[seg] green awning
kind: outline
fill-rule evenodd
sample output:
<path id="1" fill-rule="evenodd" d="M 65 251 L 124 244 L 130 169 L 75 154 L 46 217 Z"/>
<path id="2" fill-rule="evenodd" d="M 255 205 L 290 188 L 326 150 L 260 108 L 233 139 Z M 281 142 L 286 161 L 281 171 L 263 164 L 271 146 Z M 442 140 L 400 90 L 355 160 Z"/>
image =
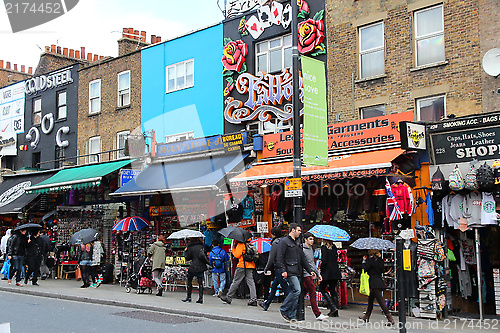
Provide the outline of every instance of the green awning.
<path id="1" fill-rule="evenodd" d="M 53 176 L 33 186 L 26 188 L 26 194 L 37 193 L 42 193 L 62 191 L 78 188 L 92 187 L 100 185 L 102 177 L 131 163 L 131 160 L 124 160 L 120 161 L 111 162 L 74 167 L 61 170 Z"/>

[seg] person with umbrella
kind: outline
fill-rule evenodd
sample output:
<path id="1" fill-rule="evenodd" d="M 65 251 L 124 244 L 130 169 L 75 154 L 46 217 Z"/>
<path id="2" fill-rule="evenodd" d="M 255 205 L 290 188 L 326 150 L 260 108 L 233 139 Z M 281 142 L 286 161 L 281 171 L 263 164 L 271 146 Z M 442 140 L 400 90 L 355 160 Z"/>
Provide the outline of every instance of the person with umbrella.
<path id="1" fill-rule="evenodd" d="M 165 238 L 163 235 L 159 235 L 156 242 L 151 245 L 147 251 L 148 257 L 152 258 L 153 279 L 157 285 L 157 292 L 156 296 L 162 296 L 163 290 L 163 282 L 161 276 L 163 271 L 165 270 L 166 258 L 165 252 L 166 252 L 165 242 Z"/>
<path id="2" fill-rule="evenodd" d="M 394 320 L 383 297 L 383 291 L 386 287 L 385 283 L 383 280 L 382 275 L 384 272 L 384 264 L 379 250 L 369 249 L 367 257 L 366 254 L 363 258 L 362 268 L 368 273 L 369 277 L 370 294 L 368 300 L 368 306 L 364 315 L 358 318 L 368 323 L 373 307 L 375 297 L 387 318 L 388 322 L 387 325 L 394 325 Z"/>
<path id="3" fill-rule="evenodd" d="M 77 248 L 77 260 L 82 276 L 82 280 L 83 284 L 80 288 L 88 288 L 90 285 L 90 267 L 92 260 L 93 248 L 92 243 L 89 242 L 85 244 L 80 244 Z"/>
<path id="4" fill-rule="evenodd" d="M 206 255 L 203 244 L 200 238 L 196 237 L 194 238 L 190 238 L 190 243 L 185 250 L 184 255 L 186 260 L 191 261 L 190 265 L 188 269 L 187 286 L 187 294 L 186 298 L 181 301 L 186 302 L 191 302 L 192 286 L 192 281 L 195 276 L 198 282 L 199 290 L 199 297 L 196 303 L 203 304 L 204 280 L 204 273 L 207 268 L 209 261 Z"/>
<path id="5" fill-rule="evenodd" d="M 341 280 L 341 275 L 337 260 L 338 258 L 337 248 L 333 241 L 328 239 L 323 239 L 323 244 L 321 247 L 321 264 L 320 268 L 323 279 L 319 285 L 319 289 L 328 304 L 330 311 L 328 314 L 329 317 L 338 317 L 338 298 L 336 288 L 339 280 Z"/>
<path id="6" fill-rule="evenodd" d="M 35 228 L 32 232 L 27 242 L 25 262 L 28 267 L 27 272 L 25 275 L 24 284 L 27 284 L 29 278 L 33 273 L 32 280 L 32 285 L 38 286 L 38 278 L 40 274 L 40 269 L 42 257 L 46 251 L 46 244 L 44 240 L 40 237 L 40 230 Z"/>
<path id="7" fill-rule="evenodd" d="M 11 284 L 11 281 L 14 275 L 16 276 L 16 286 L 22 286 L 21 282 L 22 276 L 21 276 L 24 265 L 24 260 L 26 252 L 27 242 L 27 236 L 26 238 L 27 229 L 18 227 L 14 231 L 14 235 L 11 236 L 8 243 L 8 255 L 7 259 L 11 259 L 11 270 L 10 268 L 8 283 Z"/>

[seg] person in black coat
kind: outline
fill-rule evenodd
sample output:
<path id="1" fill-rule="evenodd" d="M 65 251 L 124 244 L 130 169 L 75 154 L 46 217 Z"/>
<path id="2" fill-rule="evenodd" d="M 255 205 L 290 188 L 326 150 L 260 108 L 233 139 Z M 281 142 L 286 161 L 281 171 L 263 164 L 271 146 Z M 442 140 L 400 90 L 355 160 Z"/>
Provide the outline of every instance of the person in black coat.
<path id="1" fill-rule="evenodd" d="M 192 238 L 189 245 L 185 250 L 184 256 L 187 261 L 192 260 L 188 269 L 187 288 L 187 297 L 181 301 L 186 302 L 191 302 L 192 288 L 192 281 L 194 277 L 198 277 L 197 278 L 199 289 L 199 297 L 196 303 L 203 304 L 203 297 L 204 287 L 203 283 L 204 277 L 204 271 L 207 270 L 207 266 L 209 263 L 208 259 L 204 250 L 204 246 L 202 242 L 199 238 Z"/>
<path id="2" fill-rule="evenodd" d="M 388 325 L 394 325 L 394 320 L 387 306 L 383 297 L 383 292 L 386 288 L 382 275 L 384 272 L 384 263 L 378 250 L 368 250 L 368 256 L 363 256 L 363 262 L 362 267 L 369 276 L 369 280 L 370 294 L 368 300 L 368 306 L 365 314 L 359 318 L 368 323 L 373 307 L 374 299 L 376 298 L 388 320 Z"/>
<path id="3" fill-rule="evenodd" d="M 11 284 L 11 280 L 14 275 L 16 275 L 16 286 L 22 286 L 21 282 L 21 273 L 24 268 L 24 261 L 26 252 L 27 240 L 26 233 L 26 229 L 22 229 L 24 230 L 15 231 L 15 233 L 9 238 L 7 247 L 8 249 L 8 255 L 7 259 L 11 260 L 11 266 L 9 274 L 9 278 L 8 283 Z"/>
<path id="4" fill-rule="evenodd" d="M 337 260 L 338 258 L 337 248 L 333 241 L 324 239 L 324 243 L 321 247 L 321 264 L 320 269 L 323 280 L 319 283 L 319 289 L 323 296 L 327 302 L 330 309 L 328 316 L 333 317 L 338 317 L 338 298 L 336 289 L 338 282 L 341 278 L 341 275 Z"/>
<path id="5" fill-rule="evenodd" d="M 27 284 L 29 278 L 33 273 L 32 281 L 32 285 L 38 286 L 38 278 L 40 274 L 40 268 L 43 254 L 46 252 L 46 242 L 40 237 L 40 231 L 36 230 L 33 234 L 31 234 L 27 244 L 25 262 L 28 267 L 27 273 L 25 275 L 24 283 Z"/>

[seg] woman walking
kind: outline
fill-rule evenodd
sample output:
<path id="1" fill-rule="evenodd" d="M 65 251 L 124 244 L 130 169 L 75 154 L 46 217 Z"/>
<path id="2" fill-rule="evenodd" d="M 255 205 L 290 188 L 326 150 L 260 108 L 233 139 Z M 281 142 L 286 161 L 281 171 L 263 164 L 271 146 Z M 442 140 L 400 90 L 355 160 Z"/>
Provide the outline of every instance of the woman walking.
<path id="1" fill-rule="evenodd" d="M 359 318 L 368 323 L 373 307 L 375 297 L 387 318 L 388 322 L 387 325 L 394 325 L 394 320 L 387 306 L 383 297 L 383 291 L 386 287 L 385 283 L 383 280 L 382 275 L 384 271 L 384 263 L 378 250 L 368 250 L 368 258 L 365 254 L 363 258 L 362 268 L 368 273 L 369 277 L 370 294 L 368 300 L 368 306 L 364 315 L 359 317 Z"/>
<path id="2" fill-rule="evenodd" d="M 191 302 L 192 288 L 192 281 L 194 277 L 198 277 L 197 278 L 199 289 L 199 297 L 196 303 L 203 304 L 203 296 L 204 288 L 203 284 L 204 276 L 204 271 L 207 270 L 207 266 L 209 262 L 205 252 L 204 251 L 204 247 L 201 239 L 197 238 L 192 238 L 189 245 L 185 250 L 185 258 L 187 261 L 191 260 L 191 263 L 188 269 L 187 288 L 187 294 L 186 298 L 181 301 L 186 302 Z"/>
<path id="3" fill-rule="evenodd" d="M 338 317 L 338 298 L 336 289 L 338 282 L 341 278 L 341 275 L 337 260 L 338 258 L 337 248 L 333 241 L 324 239 L 324 243 L 321 247 L 321 264 L 320 268 L 322 280 L 319 285 L 319 289 L 328 304 L 330 311 L 328 314 L 329 317 Z"/>
<path id="4" fill-rule="evenodd" d="M 80 288 L 86 288 L 90 286 L 90 267 L 92 260 L 93 251 L 93 247 L 91 243 L 82 244 L 78 247 L 77 260 L 81 271 L 83 284 Z"/>
<path id="5" fill-rule="evenodd" d="M 163 235 L 159 235 L 156 242 L 151 245 L 147 252 L 148 253 L 148 257 L 152 258 L 153 279 L 157 285 L 157 292 L 156 296 L 162 296 L 163 291 L 163 287 L 161 275 L 165 269 L 166 257 L 165 252 L 166 250 L 164 242 L 166 241 Z"/>

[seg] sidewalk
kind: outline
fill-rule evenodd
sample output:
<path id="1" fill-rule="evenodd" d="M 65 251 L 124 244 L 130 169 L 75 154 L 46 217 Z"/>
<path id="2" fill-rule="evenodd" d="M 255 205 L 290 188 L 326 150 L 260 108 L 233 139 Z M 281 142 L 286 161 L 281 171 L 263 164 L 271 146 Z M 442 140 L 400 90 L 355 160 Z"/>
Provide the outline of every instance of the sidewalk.
<path id="1" fill-rule="evenodd" d="M 185 292 L 164 292 L 163 297 L 158 297 L 148 294 L 136 294 L 134 289 L 131 293 L 126 293 L 124 287 L 120 287 L 119 284 L 105 284 L 97 288 L 80 288 L 81 283 L 74 280 L 54 280 L 50 279 L 41 281 L 39 287 L 29 284 L 19 288 L 13 284 L 8 286 L 7 281 L 0 281 L 0 291 L 4 291 L 90 303 L 105 304 L 124 307 L 214 319 L 282 329 L 294 329 L 298 331 L 317 332 L 333 332 L 360 333 L 377 331 L 378 332 L 398 332 L 397 327 L 387 328 L 383 325 L 386 321 L 379 308 L 375 307 L 369 324 L 365 324 L 357 319 L 362 313 L 365 307 L 357 305 L 350 305 L 348 309 L 339 311 L 340 316 L 323 322 L 317 321 L 312 313 L 311 309 L 306 307 L 306 320 L 295 324 L 286 323 L 281 317 L 279 310 L 279 303 L 273 303 L 267 312 L 258 307 L 247 306 L 247 300 L 234 299 L 231 305 L 225 304 L 219 299 L 210 295 L 205 295 L 203 304 L 195 303 L 198 296 L 194 291 L 192 303 L 185 303 L 181 301 L 185 296 Z M 443 332 L 448 330 L 458 332 L 470 332 L 474 330 L 486 330 L 485 325 L 478 327 L 478 321 L 466 321 L 452 317 L 445 321 L 439 321 L 423 319 L 408 318 L 407 323 L 408 332 Z M 489 329 L 497 331 L 500 327 L 499 320 L 489 319 Z M 327 313 L 326 308 L 323 313 Z"/>

